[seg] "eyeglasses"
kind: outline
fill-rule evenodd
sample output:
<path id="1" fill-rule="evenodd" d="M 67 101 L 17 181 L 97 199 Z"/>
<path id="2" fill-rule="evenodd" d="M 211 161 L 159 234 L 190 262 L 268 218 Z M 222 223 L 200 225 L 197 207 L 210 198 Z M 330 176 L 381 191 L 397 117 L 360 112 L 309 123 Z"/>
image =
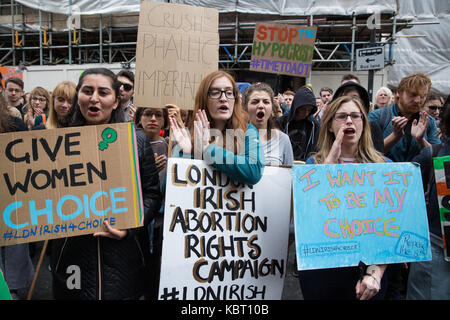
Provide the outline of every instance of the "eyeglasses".
<path id="1" fill-rule="evenodd" d="M 437 111 L 441 112 L 443 108 L 442 106 L 436 106 L 430 105 L 432 106 L 428 106 L 428 108 L 430 111 L 434 111 L 439 110 Z"/>
<path id="2" fill-rule="evenodd" d="M 44 103 L 45 102 L 48 100 L 45 98 L 31 97 L 31 101 Z"/>
<path id="3" fill-rule="evenodd" d="M 150 118 L 154 116 L 156 117 L 154 118 L 163 118 L 163 114 L 160 112 L 145 111 L 142 115 L 143 116 L 150 117 Z"/>
<path id="4" fill-rule="evenodd" d="M 120 83 L 121 87 L 122 85 L 125 91 L 130 91 L 133 87 L 133 86 L 127 83 Z"/>
<path id="5" fill-rule="evenodd" d="M 232 90 L 219 90 L 213 89 L 215 90 L 209 90 L 208 93 L 209 98 L 216 99 L 220 99 L 223 93 L 225 93 L 225 97 L 228 99 L 234 99 L 235 97 L 235 92 Z"/>
<path id="6" fill-rule="evenodd" d="M 337 121 L 341 122 L 345 122 L 349 116 L 351 117 L 352 121 L 360 121 L 363 119 L 363 115 L 362 113 L 354 112 L 350 113 L 338 112 L 339 113 L 335 113 L 334 118 Z"/>

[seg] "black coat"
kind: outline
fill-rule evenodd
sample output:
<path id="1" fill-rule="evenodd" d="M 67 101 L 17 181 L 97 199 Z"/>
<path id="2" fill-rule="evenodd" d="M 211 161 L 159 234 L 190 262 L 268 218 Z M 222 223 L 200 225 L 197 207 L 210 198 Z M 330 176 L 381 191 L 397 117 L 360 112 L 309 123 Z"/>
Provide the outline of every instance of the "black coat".
<path id="1" fill-rule="evenodd" d="M 91 235 L 86 235 L 52 240 L 51 265 L 53 276 L 53 291 L 55 299 L 100 299 L 111 300 L 138 299 L 149 291 L 148 285 L 150 280 L 149 273 L 149 240 L 147 226 L 159 209 L 161 204 L 161 195 L 159 189 L 159 180 L 154 158 L 154 154 L 148 139 L 140 129 L 136 133 L 144 208 L 144 226 L 136 229 L 129 229 L 126 237 L 120 241 L 104 237 L 95 237 Z M 67 268 L 73 265 L 79 267 L 81 278 L 81 289 L 69 289 L 67 283 L 71 283 L 70 277 L 74 272 Z"/>

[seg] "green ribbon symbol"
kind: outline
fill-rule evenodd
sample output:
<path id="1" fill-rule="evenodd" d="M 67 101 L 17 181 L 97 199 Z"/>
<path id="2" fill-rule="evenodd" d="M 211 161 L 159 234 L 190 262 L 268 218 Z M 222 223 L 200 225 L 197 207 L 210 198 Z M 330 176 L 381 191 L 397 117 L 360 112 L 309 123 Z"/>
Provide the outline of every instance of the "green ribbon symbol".
<path id="1" fill-rule="evenodd" d="M 101 135 L 101 136 L 103 139 L 104 140 L 99 143 L 99 149 L 102 151 L 108 148 L 108 144 L 116 141 L 117 139 L 117 133 L 114 129 L 110 128 L 105 128 L 107 129 L 104 129 Z"/>

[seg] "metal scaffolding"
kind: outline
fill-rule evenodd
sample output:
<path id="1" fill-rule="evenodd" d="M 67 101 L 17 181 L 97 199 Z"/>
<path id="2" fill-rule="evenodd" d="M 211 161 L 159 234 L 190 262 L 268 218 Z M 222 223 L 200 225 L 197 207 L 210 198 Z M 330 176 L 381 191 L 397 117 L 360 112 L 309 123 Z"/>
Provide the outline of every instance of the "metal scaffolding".
<path id="1" fill-rule="evenodd" d="M 72 28 L 63 29 L 55 27 L 55 14 L 25 7 L 13 0 L 0 0 L 0 38 L 2 42 L 0 46 L 0 65 L 43 65 L 97 63 L 113 63 L 120 62 L 126 65 L 135 61 L 138 21 L 138 13 L 126 16 L 132 20 L 124 25 L 114 23 L 115 15 L 103 15 L 90 16 L 91 24 L 86 27 L 83 15 L 80 29 Z M 304 25 L 315 25 L 318 29 L 313 58 L 313 70 L 348 70 L 353 71 L 354 67 L 356 49 L 370 46 L 370 30 L 366 27 L 369 15 L 335 16 L 307 16 L 289 17 L 273 15 L 241 14 L 237 13 L 220 13 L 219 18 L 219 33 L 220 37 L 219 60 L 219 68 L 233 70 L 248 70 L 250 61 L 255 23 L 259 21 L 266 21 Z M 381 20 L 376 29 L 376 45 L 387 47 L 386 65 L 392 64 L 394 60 L 392 48 L 395 44 L 395 34 L 398 30 L 414 25 L 406 21 L 398 21 L 395 12 L 381 15 Z M 61 27 L 61 20 L 72 18 L 67 16 L 57 15 Z M 5 22 L 10 15 L 10 24 Z M 37 21 L 31 21 L 34 17 L 38 17 Z M 97 20 L 95 25 L 92 20 Z"/>

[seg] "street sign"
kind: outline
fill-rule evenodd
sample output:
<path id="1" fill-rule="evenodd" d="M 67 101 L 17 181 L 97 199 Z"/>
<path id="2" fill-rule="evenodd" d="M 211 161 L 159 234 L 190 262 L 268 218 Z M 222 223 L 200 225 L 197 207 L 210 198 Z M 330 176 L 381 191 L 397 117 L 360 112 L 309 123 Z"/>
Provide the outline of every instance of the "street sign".
<path id="1" fill-rule="evenodd" d="M 371 47 L 373 48 L 356 49 L 356 70 L 361 71 L 367 70 L 382 69 L 384 68 L 384 47 Z"/>

